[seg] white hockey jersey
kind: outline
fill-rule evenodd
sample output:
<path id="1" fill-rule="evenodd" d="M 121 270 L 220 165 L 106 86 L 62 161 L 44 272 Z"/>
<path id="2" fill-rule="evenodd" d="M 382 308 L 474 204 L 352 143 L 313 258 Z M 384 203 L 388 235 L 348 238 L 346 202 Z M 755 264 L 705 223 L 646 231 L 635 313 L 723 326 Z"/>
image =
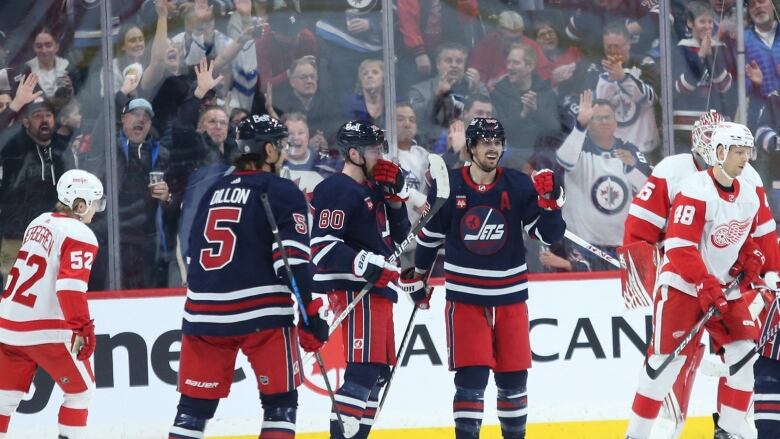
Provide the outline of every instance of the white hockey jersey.
<path id="1" fill-rule="evenodd" d="M 66 322 L 58 297 L 60 293 L 81 294 L 85 304 L 89 275 L 98 250 L 98 244 L 95 235 L 86 225 L 75 219 L 56 213 L 44 213 L 31 222 L 24 234 L 23 242 L 14 265 L 10 271 L 0 303 L 0 343 L 19 346 L 25 346 L 49 343 L 70 342 L 73 329 Z"/>
<path id="2" fill-rule="evenodd" d="M 631 204 L 625 227 L 624 245 L 642 240 L 654 244 L 662 241 L 672 203 L 677 194 L 682 190 L 684 180 L 699 171 L 691 153 L 669 156 L 656 165 L 651 175 Z M 748 162 L 738 180 L 754 186 L 760 202 L 757 226 L 753 236 L 766 257 L 765 270 L 780 270 L 780 256 L 778 252 L 775 221 L 769 208 L 761 178 L 754 168 Z"/>
<path id="3" fill-rule="evenodd" d="M 760 202 L 754 186 L 749 181 L 738 179 L 734 181 L 734 192 L 724 192 L 715 184 L 712 169 L 706 171 L 698 172 L 681 182 L 682 188 L 672 204 L 665 244 L 664 264 L 657 284 L 671 286 L 696 297 L 695 283 L 708 273 L 714 275 L 724 286 L 733 279 L 728 270 L 733 266 L 744 243 L 755 230 Z"/>
<path id="4" fill-rule="evenodd" d="M 608 246 L 618 246 L 622 244 L 623 226 L 633 196 L 642 186 L 652 171 L 642 153 L 633 145 L 615 137 L 611 150 L 604 150 L 592 142 L 580 126 L 576 126 L 556 152 L 556 160 L 566 171 L 564 180 L 568 203 L 561 209 L 568 228 L 587 241 L 595 245 Z M 629 167 L 615 155 L 617 149 L 628 150 L 635 156 L 636 166 Z"/>

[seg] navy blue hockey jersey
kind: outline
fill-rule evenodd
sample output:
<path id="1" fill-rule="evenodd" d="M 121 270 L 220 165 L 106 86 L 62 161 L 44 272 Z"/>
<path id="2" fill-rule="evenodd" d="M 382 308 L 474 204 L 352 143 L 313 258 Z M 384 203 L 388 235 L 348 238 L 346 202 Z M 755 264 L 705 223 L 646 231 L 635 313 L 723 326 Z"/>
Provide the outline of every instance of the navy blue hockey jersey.
<path id="1" fill-rule="evenodd" d="M 495 181 L 489 185 L 476 185 L 469 175 L 469 166 L 450 172 L 450 197 L 417 236 L 418 244 L 415 255 L 415 267 L 429 270 L 434 261 L 438 247 L 445 245 L 444 263 L 447 300 L 489 306 L 511 304 L 527 300 L 527 270 L 521 227 L 530 235 L 548 244 L 562 239 L 566 227 L 559 210 L 547 211 L 537 207 L 538 195 L 529 176 L 513 169 L 498 168 Z M 436 192 L 435 186 L 430 189 L 428 201 L 432 206 Z"/>
<path id="2" fill-rule="evenodd" d="M 201 200 L 194 219 L 190 236 L 188 286 L 183 323 L 183 333 L 197 335 L 239 335 L 273 327 L 292 326 L 295 312 L 284 266 L 261 201 L 261 194 L 267 193 L 287 255 L 302 294 L 307 294 L 311 291 L 310 256 L 306 200 L 294 183 L 270 173 L 258 171 L 240 171 L 223 177 L 210 188 Z"/>
<path id="3" fill-rule="evenodd" d="M 353 261 L 359 251 L 364 250 L 385 256 L 392 255 L 396 242 L 400 242 L 408 235 L 410 227 L 406 208 L 393 209 L 385 203 L 383 189 L 370 183 L 360 184 L 346 174 L 340 173 L 328 177 L 315 188 L 312 203 L 315 210 L 311 234 L 312 260 L 316 267 L 313 290 L 319 292 L 327 292 L 335 290 L 360 291 L 367 281 L 363 278 L 353 274 Z M 393 301 L 397 301 L 397 286 L 391 283 L 389 288 L 373 288 L 370 293 L 384 295 Z"/>

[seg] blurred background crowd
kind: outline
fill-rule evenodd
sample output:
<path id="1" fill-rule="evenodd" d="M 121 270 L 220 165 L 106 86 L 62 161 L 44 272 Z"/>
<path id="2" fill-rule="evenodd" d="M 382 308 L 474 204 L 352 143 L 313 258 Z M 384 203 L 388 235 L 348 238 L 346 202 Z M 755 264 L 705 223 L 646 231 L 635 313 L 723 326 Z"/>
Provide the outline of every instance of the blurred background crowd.
<path id="1" fill-rule="evenodd" d="M 56 203 L 55 180 L 67 169 L 82 168 L 99 175 L 117 206 L 91 224 L 102 244 L 90 284 L 91 290 L 178 287 L 186 284 L 184 257 L 193 209 L 210 182 L 228 168 L 235 147 L 234 125 L 249 114 L 272 114 L 288 125 L 290 146 L 284 171 L 307 195 L 325 177 L 340 170 L 341 160 L 334 139 L 337 128 L 348 119 L 367 120 L 395 133 L 394 155 L 415 191 L 407 206 L 414 223 L 425 204 L 427 155 L 440 153 L 452 170 L 466 163 L 465 128 L 473 117 L 497 117 L 507 129 L 507 150 L 501 164 L 529 173 L 542 168 L 552 168 L 565 184 L 569 198 L 563 212 L 570 230 L 608 253 L 620 245 L 627 208 L 656 163 L 666 155 L 690 151 L 690 128 L 699 115 L 711 108 L 732 119 L 736 116 L 738 83 L 737 36 L 741 32 L 745 40 L 746 118 L 759 143 L 755 162 L 776 211 L 774 187 L 780 189 L 777 131 L 780 121 L 780 45 L 777 8 L 771 0 L 747 0 L 744 23 L 737 23 L 734 0 L 668 0 L 670 35 L 661 36 L 659 0 L 392 0 L 392 42 L 382 39 L 386 19 L 380 0 L 104 0 L 4 1 L 0 8 L 0 271 L 5 275 L 14 262 L 26 224 Z M 594 271 L 614 268 L 584 249 L 566 241 L 543 247 L 528 243 L 529 270 L 535 271 Z M 662 90 L 671 90 L 672 122 L 663 135 Z M 661 72 L 661 53 L 671 53 L 671 78 Z M 390 103 L 384 89 L 391 77 L 396 93 Z M 391 42 L 393 66 L 383 61 Z"/>

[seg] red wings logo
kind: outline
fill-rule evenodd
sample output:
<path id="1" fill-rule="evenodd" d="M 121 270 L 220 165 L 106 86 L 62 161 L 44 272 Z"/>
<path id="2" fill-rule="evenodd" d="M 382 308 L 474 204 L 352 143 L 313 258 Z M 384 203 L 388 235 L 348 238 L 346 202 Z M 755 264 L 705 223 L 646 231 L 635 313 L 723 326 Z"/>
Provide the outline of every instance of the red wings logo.
<path id="1" fill-rule="evenodd" d="M 732 244 L 738 243 L 741 239 L 749 230 L 752 222 L 752 218 L 748 218 L 743 221 L 732 220 L 726 224 L 716 226 L 710 236 L 710 239 L 713 245 L 718 248 L 724 248 Z"/>

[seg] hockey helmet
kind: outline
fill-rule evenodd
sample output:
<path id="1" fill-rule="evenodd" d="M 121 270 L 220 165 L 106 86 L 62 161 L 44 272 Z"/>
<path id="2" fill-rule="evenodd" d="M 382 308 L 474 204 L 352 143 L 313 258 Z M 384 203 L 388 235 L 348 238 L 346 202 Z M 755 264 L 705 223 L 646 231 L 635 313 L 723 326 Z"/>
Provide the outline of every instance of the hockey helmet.
<path id="1" fill-rule="evenodd" d="M 716 163 L 710 163 L 708 157 L 711 155 L 709 151 L 710 147 L 710 142 L 712 134 L 717 125 L 722 122 L 726 122 L 726 119 L 714 110 L 710 111 L 701 115 L 698 120 L 694 122 L 693 128 L 691 134 L 691 150 L 702 157 L 709 166 L 714 166 Z"/>
<path id="2" fill-rule="evenodd" d="M 240 121 L 236 127 L 236 139 L 240 155 L 255 154 L 265 157 L 265 143 L 273 143 L 277 149 L 282 149 L 286 146 L 280 142 L 288 137 L 288 132 L 286 126 L 276 119 L 266 114 L 261 115 L 253 114 Z"/>
<path id="3" fill-rule="evenodd" d="M 470 153 L 472 147 L 476 146 L 479 139 L 500 139 L 502 143 L 504 152 L 506 149 L 505 132 L 502 123 L 494 118 L 484 118 L 476 117 L 470 122 L 466 130 L 466 146 Z"/>
<path id="4" fill-rule="evenodd" d="M 383 130 L 376 125 L 362 121 L 356 120 L 351 120 L 340 127 L 337 133 L 336 138 L 338 144 L 341 152 L 346 159 L 350 149 L 355 148 L 362 152 L 365 147 L 381 145 L 383 154 L 388 154 L 388 146 L 385 139 Z"/>
<path id="5" fill-rule="evenodd" d="M 734 146 L 738 146 L 754 148 L 754 137 L 748 128 L 744 125 L 732 122 L 720 122 L 712 132 L 707 153 L 707 155 L 701 155 L 710 166 L 718 165 L 722 165 L 725 160 L 725 156 L 728 155 L 729 149 Z M 724 160 L 719 159 L 717 153 L 717 148 L 720 144 L 725 148 Z"/>
<path id="6" fill-rule="evenodd" d="M 58 201 L 72 210 L 74 202 L 78 199 L 84 200 L 87 206 L 87 209 L 91 208 L 93 202 L 99 202 L 95 211 L 102 212 L 105 208 L 105 202 L 103 185 L 99 179 L 94 175 L 84 170 L 75 169 L 65 172 L 59 179 L 56 187 L 57 191 Z"/>

